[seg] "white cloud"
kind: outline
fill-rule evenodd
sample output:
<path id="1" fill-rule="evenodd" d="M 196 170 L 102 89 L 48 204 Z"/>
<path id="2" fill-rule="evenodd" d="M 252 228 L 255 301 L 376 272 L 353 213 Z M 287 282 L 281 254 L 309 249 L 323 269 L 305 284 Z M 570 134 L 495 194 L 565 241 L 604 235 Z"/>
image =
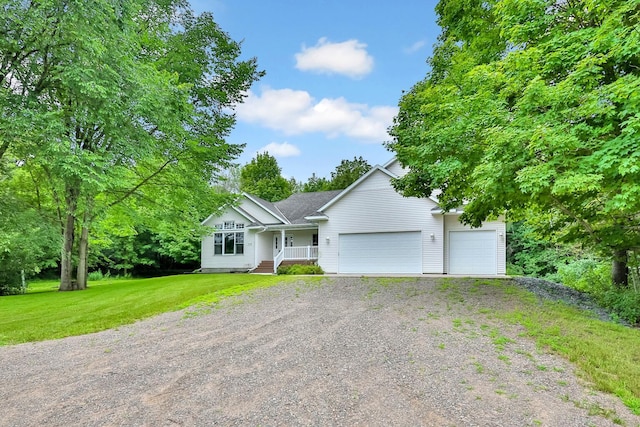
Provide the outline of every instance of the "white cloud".
<path id="1" fill-rule="evenodd" d="M 338 98 L 324 98 L 319 101 L 314 100 L 308 92 L 289 89 L 278 89 L 265 88 L 260 95 L 249 91 L 248 96 L 243 104 L 238 105 L 236 111 L 238 119 L 246 122 L 258 124 L 291 135 L 319 132 L 333 138 L 341 136 L 356 138 L 366 142 L 379 143 L 389 139 L 387 128 L 392 124 L 393 118 L 397 113 L 397 108 L 389 106 L 378 106 L 370 107 L 365 104 L 350 103 L 342 97 Z"/>
<path id="2" fill-rule="evenodd" d="M 416 52 L 426 45 L 426 41 L 425 40 L 421 40 L 414 43 L 409 47 L 404 49 L 404 53 L 411 54 Z"/>
<path id="3" fill-rule="evenodd" d="M 360 78 L 370 73 L 373 69 L 374 61 L 372 56 L 370 56 L 366 50 L 367 45 L 360 42 L 354 39 L 338 43 L 331 43 L 325 38 L 320 38 L 315 46 L 311 47 L 302 46 L 302 51 L 295 55 L 296 61 L 296 68 L 302 71 L 311 71 L 326 74 L 341 74 L 353 78 Z"/>
<path id="4" fill-rule="evenodd" d="M 259 153 L 263 153 L 267 152 L 272 156 L 278 158 L 300 156 L 301 152 L 298 147 L 294 145 L 287 142 L 280 143 L 272 142 L 256 151 Z"/>

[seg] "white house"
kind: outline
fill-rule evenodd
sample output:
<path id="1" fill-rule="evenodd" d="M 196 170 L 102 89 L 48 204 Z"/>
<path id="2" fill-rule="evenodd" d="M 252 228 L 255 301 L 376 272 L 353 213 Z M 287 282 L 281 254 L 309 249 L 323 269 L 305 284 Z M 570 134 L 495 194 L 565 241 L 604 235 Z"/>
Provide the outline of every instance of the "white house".
<path id="1" fill-rule="evenodd" d="M 257 271 L 274 271 L 283 260 L 314 261 L 327 273 L 380 274 L 438 274 L 469 275 L 504 275 L 506 271 L 506 233 L 504 220 L 484 222 L 480 228 L 473 229 L 458 222 L 461 211 L 442 212 L 435 197 L 425 198 L 403 197 L 391 187 L 391 179 L 404 174 L 400 164 L 394 159 L 383 166 L 376 166 L 345 190 L 295 194 L 285 200 L 272 203 L 244 193 L 238 205 L 225 209 L 222 214 L 208 217 L 202 224 L 213 228 L 212 234 L 202 239 L 201 266 L 203 272 Z"/>

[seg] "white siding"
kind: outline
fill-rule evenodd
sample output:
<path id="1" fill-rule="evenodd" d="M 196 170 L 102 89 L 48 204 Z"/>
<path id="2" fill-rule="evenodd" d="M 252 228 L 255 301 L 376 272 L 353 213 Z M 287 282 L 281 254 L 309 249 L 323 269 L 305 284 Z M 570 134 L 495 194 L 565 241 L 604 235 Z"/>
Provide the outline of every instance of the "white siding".
<path id="1" fill-rule="evenodd" d="M 242 255 L 214 255 L 214 246 L 213 229 L 211 235 L 203 237 L 201 245 L 201 267 L 204 269 L 227 270 L 249 270 L 255 266 L 255 249 L 254 245 L 255 239 L 255 231 L 245 229 L 244 254 Z M 233 221 L 247 225 L 250 221 L 229 207 L 225 212 L 223 216 L 209 219 L 205 225 L 213 228 L 214 224 L 219 224 L 225 221 Z"/>
<path id="2" fill-rule="evenodd" d="M 442 215 L 432 215 L 430 210 L 437 205 L 431 199 L 406 198 L 397 193 L 390 185 L 390 177 L 382 172 L 378 171 L 373 173 L 336 203 L 325 210 L 329 220 L 319 224 L 319 264 L 326 273 L 336 273 L 338 269 L 338 246 L 340 234 L 415 231 L 422 231 L 422 273 L 440 273 L 444 272 L 442 251 L 444 240 Z M 431 234 L 435 235 L 432 241 Z"/>
<path id="3" fill-rule="evenodd" d="M 397 176 L 402 176 L 406 174 L 407 170 L 403 168 L 402 167 L 400 163 L 397 159 L 394 159 L 391 164 L 387 165 L 386 169 Z"/>
<path id="4" fill-rule="evenodd" d="M 266 211 L 263 208 L 247 198 L 243 198 L 240 207 L 255 219 L 264 224 L 278 224 L 283 222 L 272 215 Z"/>
<path id="5" fill-rule="evenodd" d="M 502 275 L 506 274 L 506 226 L 502 218 L 496 221 L 490 221 L 483 223 L 482 227 L 477 229 L 473 229 L 459 222 L 459 215 L 445 215 L 445 239 L 444 256 L 446 272 L 449 273 L 449 231 L 480 230 L 490 230 L 496 232 L 496 242 L 497 246 L 496 251 L 496 266 L 498 275 Z"/>

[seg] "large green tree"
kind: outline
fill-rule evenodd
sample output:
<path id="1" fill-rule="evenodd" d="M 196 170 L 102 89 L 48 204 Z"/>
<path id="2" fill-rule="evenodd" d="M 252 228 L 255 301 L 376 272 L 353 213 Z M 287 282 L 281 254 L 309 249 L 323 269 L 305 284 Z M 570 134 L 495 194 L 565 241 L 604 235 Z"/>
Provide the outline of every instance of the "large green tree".
<path id="1" fill-rule="evenodd" d="M 326 189 L 329 190 L 337 190 L 346 188 L 371 169 L 371 165 L 362 157 L 354 157 L 353 160 L 342 160 L 340 164 L 335 169 L 331 174 L 331 178 Z"/>
<path id="2" fill-rule="evenodd" d="M 354 160 L 343 159 L 331 174 L 331 178 L 327 179 L 323 177 L 317 177 L 314 173 L 302 187 L 302 192 L 309 192 L 335 190 L 345 189 L 354 182 L 371 169 L 371 166 L 362 156 L 352 158 Z"/>
<path id="3" fill-rule="evenodd" d="M 570 1 L 542 0 L 442 0 L 436 8 L 442 32 L 429 64 L 432 68 L 427 76 L 402 97 L 399 111 L 391 130 L 394 139 L 388 145 L 410 172 L 394 184 L 406 195 L 428 196 L 435 189 L 443 190 L 439 200 L 445 209 L 466 205 L 462 220 L 474 226 L 489 217 L 509 212 L 512 219 L 526 218 L 536 229 L 564 241 L 576 241 L 613 259 L 613 282 L 619 284 L 627 283 L 626 265 L 629 252 L 640 248 L 640 63 L 640 0 Z"/>
<path id="4" fill-rule="evenodd" d="M 218 27 L 210 14 L 195 16 L 184 2 L 147 0 L 98 0 L 91 2 L 70 0 L 28 1 L 4 1 L 0 29 L 0 108 L 3 114 L 0 120 L 0 156 L 11 155 L 34 174 L 44 177 L 58 209 L 63 239 L 61 251 L 61 290 L 85 289 L 90 233 L 93 225 L 114 207 L 133 197 L 138 203 L 181 211 L 196 203 L 209 204 L 210 178 L 241 152 L 242 147 L 226 144 L 225 138 L 234 124 L 233 106 L 242 100 L 243 94 L 260 75 L 255 60 L 239 61 L 240 46 Z M 76 281 L 72 272 L 77 258 Z"/>
<path id="5" fill-rule="evenodd" d="M 272 202 L 285 199 L 291 195 L 293 191 L 293 183 L 285 178 L 281 174 L 281 169 L 277 162 L 276 158 L 267 153 L 258 153 L 255 158 L 241 168 L 240 175 L 240 190 Z"/>

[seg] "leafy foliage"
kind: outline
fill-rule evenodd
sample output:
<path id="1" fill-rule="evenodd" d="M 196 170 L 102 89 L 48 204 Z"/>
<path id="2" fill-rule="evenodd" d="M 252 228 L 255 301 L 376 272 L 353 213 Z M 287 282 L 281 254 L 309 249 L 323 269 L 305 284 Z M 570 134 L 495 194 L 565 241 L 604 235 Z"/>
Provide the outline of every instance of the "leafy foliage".
<path id="1" fill-rule="evenodd" d="M 317 265 L 297 264 L 292 265 L 282 265 L 278 267 L 277 272 L 278 275 L 320 275 L 325 274 L 321 267 Z"/>
<path id="2" fill-rule="evenodd" d="M 260 153 L 240 170 L 240 190 L 272 202 L 285 199 L 291 195 L 293 190 L 292 183 L 284 178 L 281 174 L 281 169 L 278 164 L 276 158 L 266 153 Z"/>
<path id="3" fill-rule="evenodd" d="M 342 160 L 340 164 L 336 167 L 334 172 L 331 172 L 331 179 L 326 190 L 337 190 L 346 188 L 371 169 L 371 165 L 360 156 L 351 160 Z"/>
<path id="4" fill-rule="evenodd" d="M 335 190 L 345 189 L 354 182 L 371 169 L 371 165 L 364 159 L 360 156 L 351 160 L 342 160 L 340 164 L 335 169 L 331 174 L 331 178 L 327 179 L 323 177 L 317 177 L 314 173 L 302 187 L 302 192 L 309 192 Z"/>
<path id="5" fill-rule="evenodd" d="M 59 244 L 60 238 L 59 231 L 49 217 L 31 207 L 24 199 L 20 198 L 20 193 L 15 188 L 0 177 L 0 239 L 0 295 L 14 294 L 21 292 L 23 273 L 27 279 L 37 274 L 43 269 L 55 266 L 59 255 Z"/>
<path id="6" fill-rule="evenodd" d="M 440 2 L 437 9 L 442 33 L 430 62 L 431 72 L 402 97 L 398 115 L 391 130 L 394 140 L 388 146 L 409 170 L 408 174 L 394 183 L 406 196 L 428 196 L 436 189 L 441 189 L 440 202 L 445 210 L 466 204 L 462 220 L 476 227 L 487 218 L 509 212 L 514 220 L 525 218 L 540 233 L 561 241 L 580 243 L 617 262 L 613 279 L 620 284 L 627 279 L 621 276 L 629 251 L 640 247 L 640 152 L 637 148 L 640 128 L 640 98 L 631 94 L 640 92 L 640 1 L 609 0 L 604 2 L 581 1 L 569 2 L 522 0 L 467 1 L 449 0 Z"/>
<path id="7" fill-rule="evenodd" d="M 61 290 L 73 290 L 72 268 L 77 259 L 77 288 L 85 288 L 90 240 L 98 222 L 111 215 L 114 207 L 133 198 L 136 209 L 158 212 L 157 217 L 175 218 L 179 212 L 194 213 L 199 205 L 211 205 L 209 181 L 241 153 L 242 146 L 227 144 L 225 139 L 235 122 L 233 107 L 242 100 L 247 89 L 260 76 L 255 59 L 240 61 L 240 45 L 229 38 L 207 13 L 196 16 L 183 1 L 136 0 L 124 3 L 114 0 L 99 0 L 91 2 L 26 2 L 11 0 L 4 2 L 0 33 L 0 158 L 9 156 L 33 177 L 33 187 L 46 190 L 62 228 Z M 187 229 L 197 228 L 200 218 Z"/>
<path id="8" fill-rule="evenodd" d="M 525 222 L 508 223 L 507 254 L 507 262 L 513 274 L 514 270 L 518 275 L 522 275 L 547 279 L 553 281 L 558 281 L 557 273 L 559 268 L 574 259 L 575 255 L 571 249 L 565 245 L 550 242 L 542 237 L 529 225 Z"/>

